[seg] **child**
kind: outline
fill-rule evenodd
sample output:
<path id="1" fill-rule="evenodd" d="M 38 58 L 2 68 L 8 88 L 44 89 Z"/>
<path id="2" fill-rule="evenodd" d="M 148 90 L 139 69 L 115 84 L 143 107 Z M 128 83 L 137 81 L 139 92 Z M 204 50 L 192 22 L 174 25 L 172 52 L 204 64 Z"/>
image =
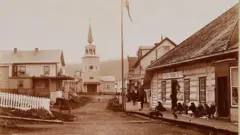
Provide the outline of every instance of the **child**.
<path id="1" fill-rule="evenodd" d="M 98 95 L 98 103 L 100 100 L 100 95 Z"/>

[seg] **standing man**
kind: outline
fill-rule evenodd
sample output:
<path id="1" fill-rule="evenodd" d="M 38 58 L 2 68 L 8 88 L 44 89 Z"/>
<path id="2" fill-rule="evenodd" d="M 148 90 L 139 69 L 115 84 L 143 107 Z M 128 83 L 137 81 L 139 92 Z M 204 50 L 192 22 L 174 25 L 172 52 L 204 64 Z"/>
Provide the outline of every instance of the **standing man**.
<path id="1" fill-rule="evenodd" d="M 170 97 L 172 101 L 172 113 L 174 114 L 175 118 L 176 116 L 175 112 L 177 107 L 177 94 L 180 90 L 180 86 L 177 81 L 178 80 L 173 80 L 172 85 L 172 92 L 170 96 Z"/>
<path id="2" fill-rule="evenodd" d="M 139 99 L 138 97 L 140 104 L 141 102 L 141 108 L 139 110 L 140 112 L 143 108 L 144 100 L 144 89 L 141 87 L 139 90 Z"/>

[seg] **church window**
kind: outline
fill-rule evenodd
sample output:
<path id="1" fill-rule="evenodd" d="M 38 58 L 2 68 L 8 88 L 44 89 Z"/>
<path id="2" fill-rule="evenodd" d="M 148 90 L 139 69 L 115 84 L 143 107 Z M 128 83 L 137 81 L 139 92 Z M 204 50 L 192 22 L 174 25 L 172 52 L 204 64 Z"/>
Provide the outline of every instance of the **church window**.
<path id="1" fill-rule="evenodd" d="M 89 53 L 92 54 L 92 49 L 89 49 Z"/>
<path id="2" fill-rule="evenodd" d="M 88 54 L 88 49 L 86 49 L 86 54 Z"/>
<path id="3" fill-rule="evenodd" d="M 88 67 L 90 68 L 91 71 L 93 68 L 93 66 Z"/>
<path id="4" fill-rule="evenodd" d="M 95 49 L 93 49 L 93 53 L 95 56 Z"/>
<path id="5" fill-rule="evenodd" d="M 89 77 L 89 79 L 95 79 L 93 77 Z"/>

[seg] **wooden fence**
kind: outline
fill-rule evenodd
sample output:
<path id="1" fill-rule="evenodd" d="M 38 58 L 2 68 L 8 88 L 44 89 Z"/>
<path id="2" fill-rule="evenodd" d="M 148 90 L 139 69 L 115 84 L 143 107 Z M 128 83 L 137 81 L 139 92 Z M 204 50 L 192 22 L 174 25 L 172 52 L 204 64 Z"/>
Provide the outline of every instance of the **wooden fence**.
<path id="1" fill-rule="evenodd" d="M 29 96 L 16 94 L 12 94 L 8 93 L 0 92 L 0 107 L 10 108 L 23 110 L 36 109 L 43 109 L 50 110 L 50 99 L 46 98 L 44 98 Z"/>

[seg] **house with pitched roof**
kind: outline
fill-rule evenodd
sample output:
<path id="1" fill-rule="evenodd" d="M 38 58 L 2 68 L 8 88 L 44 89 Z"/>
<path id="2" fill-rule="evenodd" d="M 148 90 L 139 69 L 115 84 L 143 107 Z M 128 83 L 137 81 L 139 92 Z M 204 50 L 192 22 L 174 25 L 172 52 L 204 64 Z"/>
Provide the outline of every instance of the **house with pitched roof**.
<path id="1" fill-rule="evenodd" d="M 238 36 L 239 14 L 238 12 L 239 6 L 238 4 L 233 7 L 218 17 L 194 34 L 185 40 L 176 47 L 158 59 L 145 69 L 147 72 L 144 81 L 145 84 L 151 85 L 151 108 L 153 108 L 157 105 L 157 101 L 160 100 L 166 108 L 171 108 L 173 101 L 172 103 L 171 96 L 176 96 L 179 102 L 184 102 L 190 104 L 192 101 L 195 105 L 207 103 L 208 104 L 216 104 L 216 116 L 219 118 L 228 119 L 232 121 L 238 121 L 238 74 L 239 76 L 238 67 Z M 179 83 L 180 89 L 176 89 L 177 84 Z"/>
<path id="2" fill-rule="evenodd" d="M 19 50 L 15 47 L 13 51 L 0 51 L 0 90 L 6 92 L 20 94 L 35 96 L 42 97 L 46 97 L 51 99 L 51 101 L 55 101 L 57 97 L 62 97 L 62 80 L 69 80 L 73 78 L 65 76 L 65 64 L 63 52 L 60 50 L 40 50 L 36 47 L 33 51 Z"/>
<path id="3" fill-rule="evenodd" d="M 155 44 L 156 45 L 147 47 L 145 46 L 140 46 L 137 53 L 138 57 L 135 63 L 130 68 L 132 73 L 128 75 L 128 85 L 129 89 L 133 87 L 138 87 L 136 88 L 142 87 L 145 89 L 146 93 L 149 96 L 146 96 L 147 100 L 148 101 L 150 94 L 150 86 L 142 85 L 143 83 L 142 84 L 145 75 L 145 71 L 146 69 L 151 63 L 159 58 L 172 49 L 176 47 L 176 45 L 173 41 L 166 37 L 167 38 L 162 38 L 160 42 L 159 43 L 155 43 Z"/>
<path id="4" fill-rule="evenodd" d="M 114 94 L 116 93 L 115 82 L 116 80 L 114 76 L 101 76 L 101 77 L 100 81 L 101 79 L 100 86 L 100 90 L 99 92 L 106 94 Z"/>

